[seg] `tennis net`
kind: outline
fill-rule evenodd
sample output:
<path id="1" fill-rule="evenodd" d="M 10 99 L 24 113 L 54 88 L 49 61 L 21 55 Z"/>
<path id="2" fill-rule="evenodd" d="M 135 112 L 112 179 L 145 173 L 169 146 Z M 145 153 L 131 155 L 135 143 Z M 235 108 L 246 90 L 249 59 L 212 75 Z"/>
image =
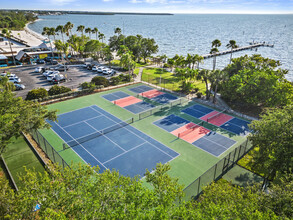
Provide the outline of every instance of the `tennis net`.
<path id="1" fill-rule="evenodd" d="M 117 123 L 114 125 L 98 131 L 98 132 L 93 133 L 82 137 L 77 139 L 72 140 L 66 143 L 68 147 L 73 147 L 89 141 L 93 139 L 111 132 L 124 127 L 132 123 L 133 123 L 133 118 L 130 118 L 130 119 Z"/>
<path id="2" fill-rule="evenodd" d="M 189 128 L 186 130 L 182 132 L 178 133 L 178 138 L 180 138 L 192 132 L 197 128 L 198 128 L 198 127 L 203 125 L 203 121 L 200 122 L 194 125 L 190 128 Z"/>
<path id="3" fill-rule="evenodd" d="M 207 122 L 209 122 L 219 117 L 226 112 L 226 109 L 222 111 L 217 113 L 217 114 L 214 115 L 208 118 L 207 117 Z"/>

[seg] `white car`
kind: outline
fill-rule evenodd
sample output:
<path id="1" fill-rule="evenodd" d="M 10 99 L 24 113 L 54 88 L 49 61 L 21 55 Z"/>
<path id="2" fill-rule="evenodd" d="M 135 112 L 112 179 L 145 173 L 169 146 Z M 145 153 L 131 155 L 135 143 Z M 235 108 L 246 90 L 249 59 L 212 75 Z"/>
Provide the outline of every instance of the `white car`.
<path id="1" fill-rule="evenodd" d="M 44 72 L 43 75 L 44 77 L 48 77 L 47 76 L 54 73 L 58 74 L 61 72 L 57 71 L 48 70 Z"/>
<path id="2" fill-rule="evenodd" d="M 103 75 L 107 75 L 111 74 L 111 69 L 105 68 L 103 71 Z"/>
<path id="3" fill-rule="evenodd" d="M 93 66 L 92 69 L 92 71 L 98 71 L 99 66 Z"/>
<path id="4" fill-rule="evenodd" d="M 24 90 L 25 88 L 26 87 L 22 84 L 15 83 L 14 85 L 16 90 Z"/>
<path id="5" fill-rule="evenodd" d="M 44 67 L 39 67 L 35 68 L 35 71 L 33 72 L 38 73 L 42 73 L 46 70 L 45 69 Z"/>
<path id="6" fill-rule="evenodd" d="M 47 80 L 48 82 L 52 82 L 54 78 L 58 77 L 59 75 L 59 73 L 53 73 L 47 76 Z"/>
<path id="7" fill-rule="evenodd" d="M 0 74 L 1 77 L 4 77 L 8 74 L 4 72 Z"/>
<path id="8" fill-rule="evenodd" d="M 15 83 L 19 83 L 22 81 L 18 78 L 20 77 L 14 76 L 9 76 L 9 81 Z"/>
<path id="9" fill-rule="evenodd" d="M 108 69 L 104 67 L 98 67 L 97 72 L 99 73 L 101 73 L 105 70 L 103 69 Z"/>

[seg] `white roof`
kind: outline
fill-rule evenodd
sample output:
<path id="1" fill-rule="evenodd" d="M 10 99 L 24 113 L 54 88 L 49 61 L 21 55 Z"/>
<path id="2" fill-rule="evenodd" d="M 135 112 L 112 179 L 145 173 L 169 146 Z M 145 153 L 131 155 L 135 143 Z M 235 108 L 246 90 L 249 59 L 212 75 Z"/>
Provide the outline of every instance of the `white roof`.
<path id="1" fill-rule="evenodd" d="M 1 54 L 0 55 L 0 60 L 4 60 L 8 59 L 5 55 Z"/>

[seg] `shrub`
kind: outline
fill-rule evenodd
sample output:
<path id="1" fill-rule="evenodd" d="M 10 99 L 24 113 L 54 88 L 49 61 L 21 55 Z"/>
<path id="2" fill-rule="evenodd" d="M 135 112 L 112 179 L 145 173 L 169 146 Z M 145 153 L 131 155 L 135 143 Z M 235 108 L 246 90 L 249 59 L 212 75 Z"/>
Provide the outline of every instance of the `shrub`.
<path id="1" fill-rule="evenodd" d="M 130 82 L 131 78 L 130 75 L 125 75 L 121 74 L 117 77 L 119 77 L 121 81 L 126 82 Z"/>
<path id="2" fill-rule="evenodd" d="M 91 82 L 92 83 L 87 82 L 83 82 L 85 83 L 80 84 L 80 86 L 82 90 L 89 89 L 94 89 L 95 88 L 95 84 Z"/>
<path id="3" fill-rule="evenodd" d="M 105 78 L 101 76 L 96 76 L 92 78 L 91 82 L 95 84 L 97 86 L 99 85 L 103 85 L 105 87 L 109 86 L 109 81 Z"/>
<path id="4" fill-rule="evenodd" d="M 202 97 L 202 93 L 200 92 L 199 92 L 195 95 L 197 95 L 197 98 L 201 98 Z"/>
<path id="5" fill-rule="evenodd" d="M 39 89 L 34 89 L 28 92 L 26 99 L 26 100 L 30 100 L 39 99 L 39 100 L 43 98 L 48 96 L 48 93 L 46 89 L 42 88 L 37 88 Z"/>
<path id="6" fill-rule="evenodd" d="M 49 89 L 48 94 L 51 96 L 60 94 L 65 93 L 71 91 L 71 89 L 67 87 L 63 86 L 53 85 L 55 86 L 53 86 Z"/>
<path id="7" fill-rule="evenodd" d="M 113 85 L 118 85 L 120 81 L 120 78 L 118 77 L 112 77 L 110 81 L 110 84 Z"/>

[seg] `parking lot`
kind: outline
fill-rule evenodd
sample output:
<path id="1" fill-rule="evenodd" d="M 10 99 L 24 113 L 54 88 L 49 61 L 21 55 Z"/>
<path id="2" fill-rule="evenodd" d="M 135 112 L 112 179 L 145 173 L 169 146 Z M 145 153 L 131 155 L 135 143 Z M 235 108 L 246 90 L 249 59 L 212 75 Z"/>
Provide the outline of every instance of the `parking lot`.
<path id="1" fill-rule="evenodd" d="M 21 84 L 25 85 L 25 89 L 23 90 L 16 91 L 16 96 L 20 96 L 25 98 L 27 94 L 30 90 L 42 87 L 48 90 L 53 84 L 47 81 L 46 77 L 43 76 L 42 73 L 38 73 L 34 72 L 36 68 L 41 66 L 46 68 L 55 67 L 52 65 L 46 65 L 37 65 L 18 67 L 7 69 L 4 71 L 16 74 L 21 80 Z M 96 71 L 89 70 L 81 66 L 75 65 L 77 66 L 69 66 L 69 70 L 65 72 L 59 72 L 63 75 L 68 79 L 66 81 L 59 84 L 60 85 L 68 87 L 71 89 L 76 89 L 81 83 L 86 82 L 90 82 L 94 76 L 103 76 L 109 80 L 110 76 L 105 76 L 101 73 L 97 73 Z M 115 76 L 119 75 L 118 72 Z M 4 70 L 0 70 L 2 73 Z"/>

